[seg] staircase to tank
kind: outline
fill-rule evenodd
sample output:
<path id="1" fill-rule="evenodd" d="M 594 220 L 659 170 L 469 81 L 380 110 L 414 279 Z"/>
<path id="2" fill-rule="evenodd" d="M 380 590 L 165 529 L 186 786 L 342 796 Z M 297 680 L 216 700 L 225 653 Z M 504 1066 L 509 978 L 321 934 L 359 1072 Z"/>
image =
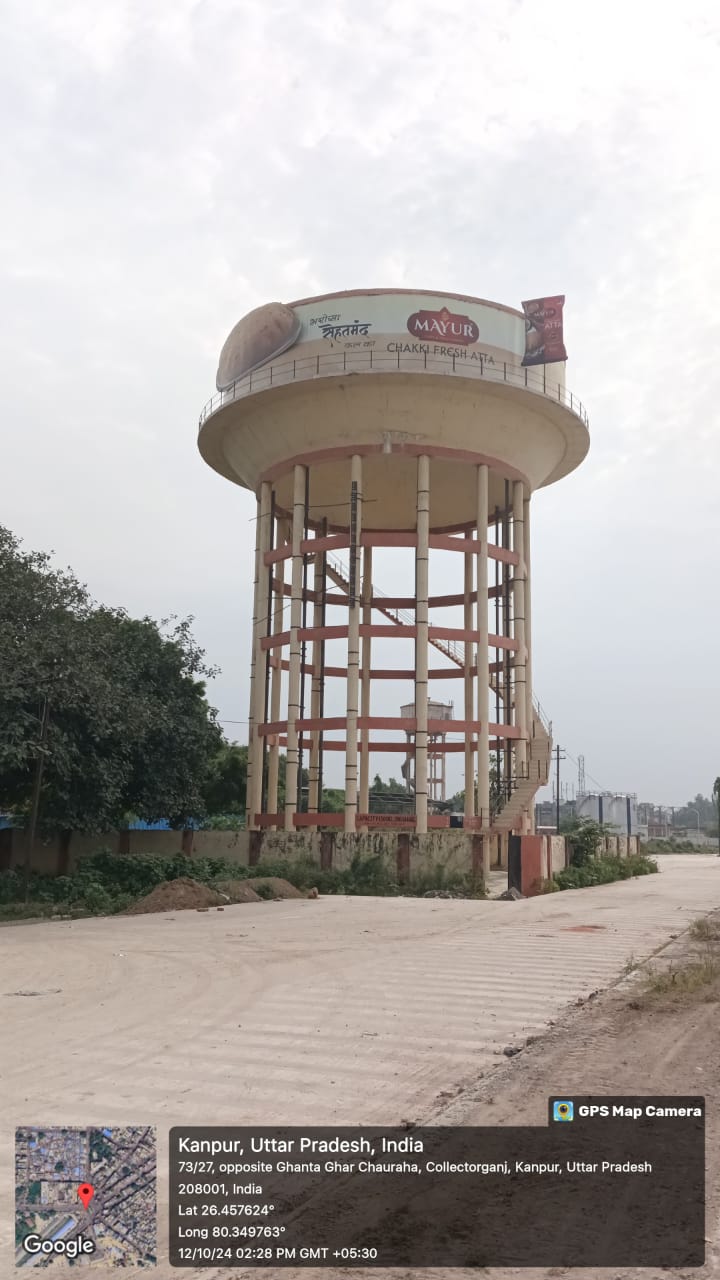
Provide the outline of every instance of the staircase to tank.
<path id="1" fill-rule="evenodd" d="M 511 795 L 493 821 L 493 829 L 499 832 L 513 831 L 521 825 L 523 814 L 532 812 L 536 792 L 549 781 L 552 746 L 552 738 L 534 704 L 529 750 L 529 756 L 526 775 L 513 777 Z"/>
<path id="2" fill-rule="evenodd" d="M 510 796 L 493 820 L 492 829 L 497 832 L 509 832 L 521 826 L 524 813 L 531 813 L 537 791 L 549 782 L 552 748 L 552 726 L 533 694 L 533 712 L 527 765 L 525 775 L 512 777 Z M 372 606 L 396 625 L 415 625 L 415 617 L 411 612 L 382 603 L 389 597 L 373 585 Z M 463 671 L 465 667 L 465 646 L 462 642 L 432 638 L 428 642 Z M 349 591 L 349 567 L 337 557 L 328 554 L 326 561 L 326 573 L 346 595 Z M 498 691 L 497 675 L 493 675 L 489 683 L 493 691 Z"/>

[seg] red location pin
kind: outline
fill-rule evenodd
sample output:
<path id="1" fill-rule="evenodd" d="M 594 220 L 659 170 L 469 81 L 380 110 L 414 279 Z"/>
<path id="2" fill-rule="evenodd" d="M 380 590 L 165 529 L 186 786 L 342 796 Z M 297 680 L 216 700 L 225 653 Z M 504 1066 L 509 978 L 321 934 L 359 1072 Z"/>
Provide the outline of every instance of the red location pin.
<path id="1" fill-rule="evenodd" d="M 77 1192 L 78 1198 L 82 1201 L 84 1209 L 87 1211 L 89 1204 L 95 1193 L 95 1188 L 90 1184 L 84 1183 L 79 1185 Z"/>

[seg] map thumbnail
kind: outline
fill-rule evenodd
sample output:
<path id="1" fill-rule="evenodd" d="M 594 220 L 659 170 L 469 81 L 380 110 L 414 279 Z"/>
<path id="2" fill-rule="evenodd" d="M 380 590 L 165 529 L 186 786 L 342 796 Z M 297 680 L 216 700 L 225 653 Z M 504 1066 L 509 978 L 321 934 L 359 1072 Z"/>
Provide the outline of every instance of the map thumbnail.
<path id="1" fill-rule="evenodd" d="M 16 1199 L 15 1233 L 16 1266 L 42 1268 L 61 1261 L 74 1267 L 152 1267 L 156 1261 L 156 1147 L 154 1127 L 139 1126 L 104 1128 L 17 1128 L 16 1133 L 15 1187 Z"/>

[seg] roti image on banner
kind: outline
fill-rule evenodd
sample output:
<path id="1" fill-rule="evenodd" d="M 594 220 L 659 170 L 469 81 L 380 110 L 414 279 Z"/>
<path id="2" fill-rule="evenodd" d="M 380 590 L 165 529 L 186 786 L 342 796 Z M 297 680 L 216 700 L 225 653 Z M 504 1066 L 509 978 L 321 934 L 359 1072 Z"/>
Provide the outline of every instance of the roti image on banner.
<path id="1" fill-rule="evenodd" d="M 528 366 L 566 361 L 567 355 L 563 338 L 563 308 L 565 300 L 564 294 L 552 297 L 525 301 L 521 304 L 525 315 L 525 352 L 522 362 L 522 366 Z"/>
<path id="2" fill-rule="evenodd" d="M 225 390 L 237 379 L 251 372 L 285 351 L 297 340 L 301 327 L 300 320 L 291 307 L 275 302 L 260 307 L 252 311 L 237 323 L 226 340 L 220 355 L 216 384 L 219 391 Z"/>

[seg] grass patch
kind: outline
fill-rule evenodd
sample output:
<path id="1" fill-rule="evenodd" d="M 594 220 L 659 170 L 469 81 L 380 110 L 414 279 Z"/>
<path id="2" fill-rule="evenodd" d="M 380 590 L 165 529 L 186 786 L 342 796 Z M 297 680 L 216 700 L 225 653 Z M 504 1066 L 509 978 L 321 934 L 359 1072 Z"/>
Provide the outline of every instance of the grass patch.
<path id="1" fill-rule="evenodd" d="M 591 887 L 596 885 L 605 884 L 658 872 L 658 865 L 654 860 L 643 855 L 637 854 L 623 858 L 608 856 L 592 858 L 581 866 L 570 866 L 555 874 L 552 879 L 560 890 Z"/>
<path id="2" fill-rule="evenodd" d="M 647 997 L 671 1001 L 674 996 L 684 1000 L 695 996 L 708 1001 L 717 1001 L 720 982 L 720 911 L 710 915 L 698 918 L 689 927 L 686 937 L 691 945 L 681 957 L 671 959 L 667 965 L 650 964 L 645 970 L 643 992 Z"/>
<path id="3" fill-rule="evenodd" d="M 74 875 L 58 877 L 33 874 L 30 880 L 29 902 L 25 904 L 22 874 L 14 871 L 0 873 L 0 920 L 67 915 L 109 915 L 121 912 L 161 883 L 185 876 L 213 887 L 222 880 L 279 877 L 301 890 L 317 888 L 320 894 L 364 896 L 420 896 L 429 891 L 443 890 L 459 897 L 485 898 L 486 890 L 482 877 L 448 871 L 441 865 L 429 868 L 406 885 L 398 881 L 394 864 L 379 856 L 363 858 L 355 857 L 346 869 L 323 870 L 310 858 L 296 861 L 269 860 L 250 867 L 226 859 L 193 857 L 180 854 L 169 857 L 122 855 L 102 851 L 82 860 Z M 266 897 L 263 886 L 257 892 Z"/>
<path id="4" fill-rule="evenodd" d="M 718 848 L 690 840 L 682 840 L 671 837 L 666 839 L 662 838 L 654 838 L 643 842 L 642 847 L 647 853 L 656 854 L 679 853 L 691 853 L 716 854 Z"/>
<path id="5" fill-rule="evenodd" d="M 541 895 L 545 895 L 559 892 L 561 887 L 554 878 L 542 880 L 539 887 Z"/>
<path id="6" fill-rule="evenodd" d="M 694 921 L 689 930 L 689 935 L 693 940 L 712 944 L 715 943 L 720 943 L 720 916 L 714 915 L 702 917 Z"/>
<path id="7" fill-rule="evenodd" d="M 83 907 L 33 901 L 31 900 L 27 902 L 5 903 L 0 904 L 0 920 L 9 922 L 27 919 L 60 919 L 68 917 L 77 918 L 88 916 L 90 912 Z"/>
<path id="8" fill-rule="evenodd" d="M 720 965 L 716 956 L 710 954 L 697 961 L 691 961 L 685 964 L 671 965 L 665 970 L 649 969 L 646 978 L 646 994 L 655 996 L 684 995 L 696 994 L 714 985 L 720 975 Z"/>

